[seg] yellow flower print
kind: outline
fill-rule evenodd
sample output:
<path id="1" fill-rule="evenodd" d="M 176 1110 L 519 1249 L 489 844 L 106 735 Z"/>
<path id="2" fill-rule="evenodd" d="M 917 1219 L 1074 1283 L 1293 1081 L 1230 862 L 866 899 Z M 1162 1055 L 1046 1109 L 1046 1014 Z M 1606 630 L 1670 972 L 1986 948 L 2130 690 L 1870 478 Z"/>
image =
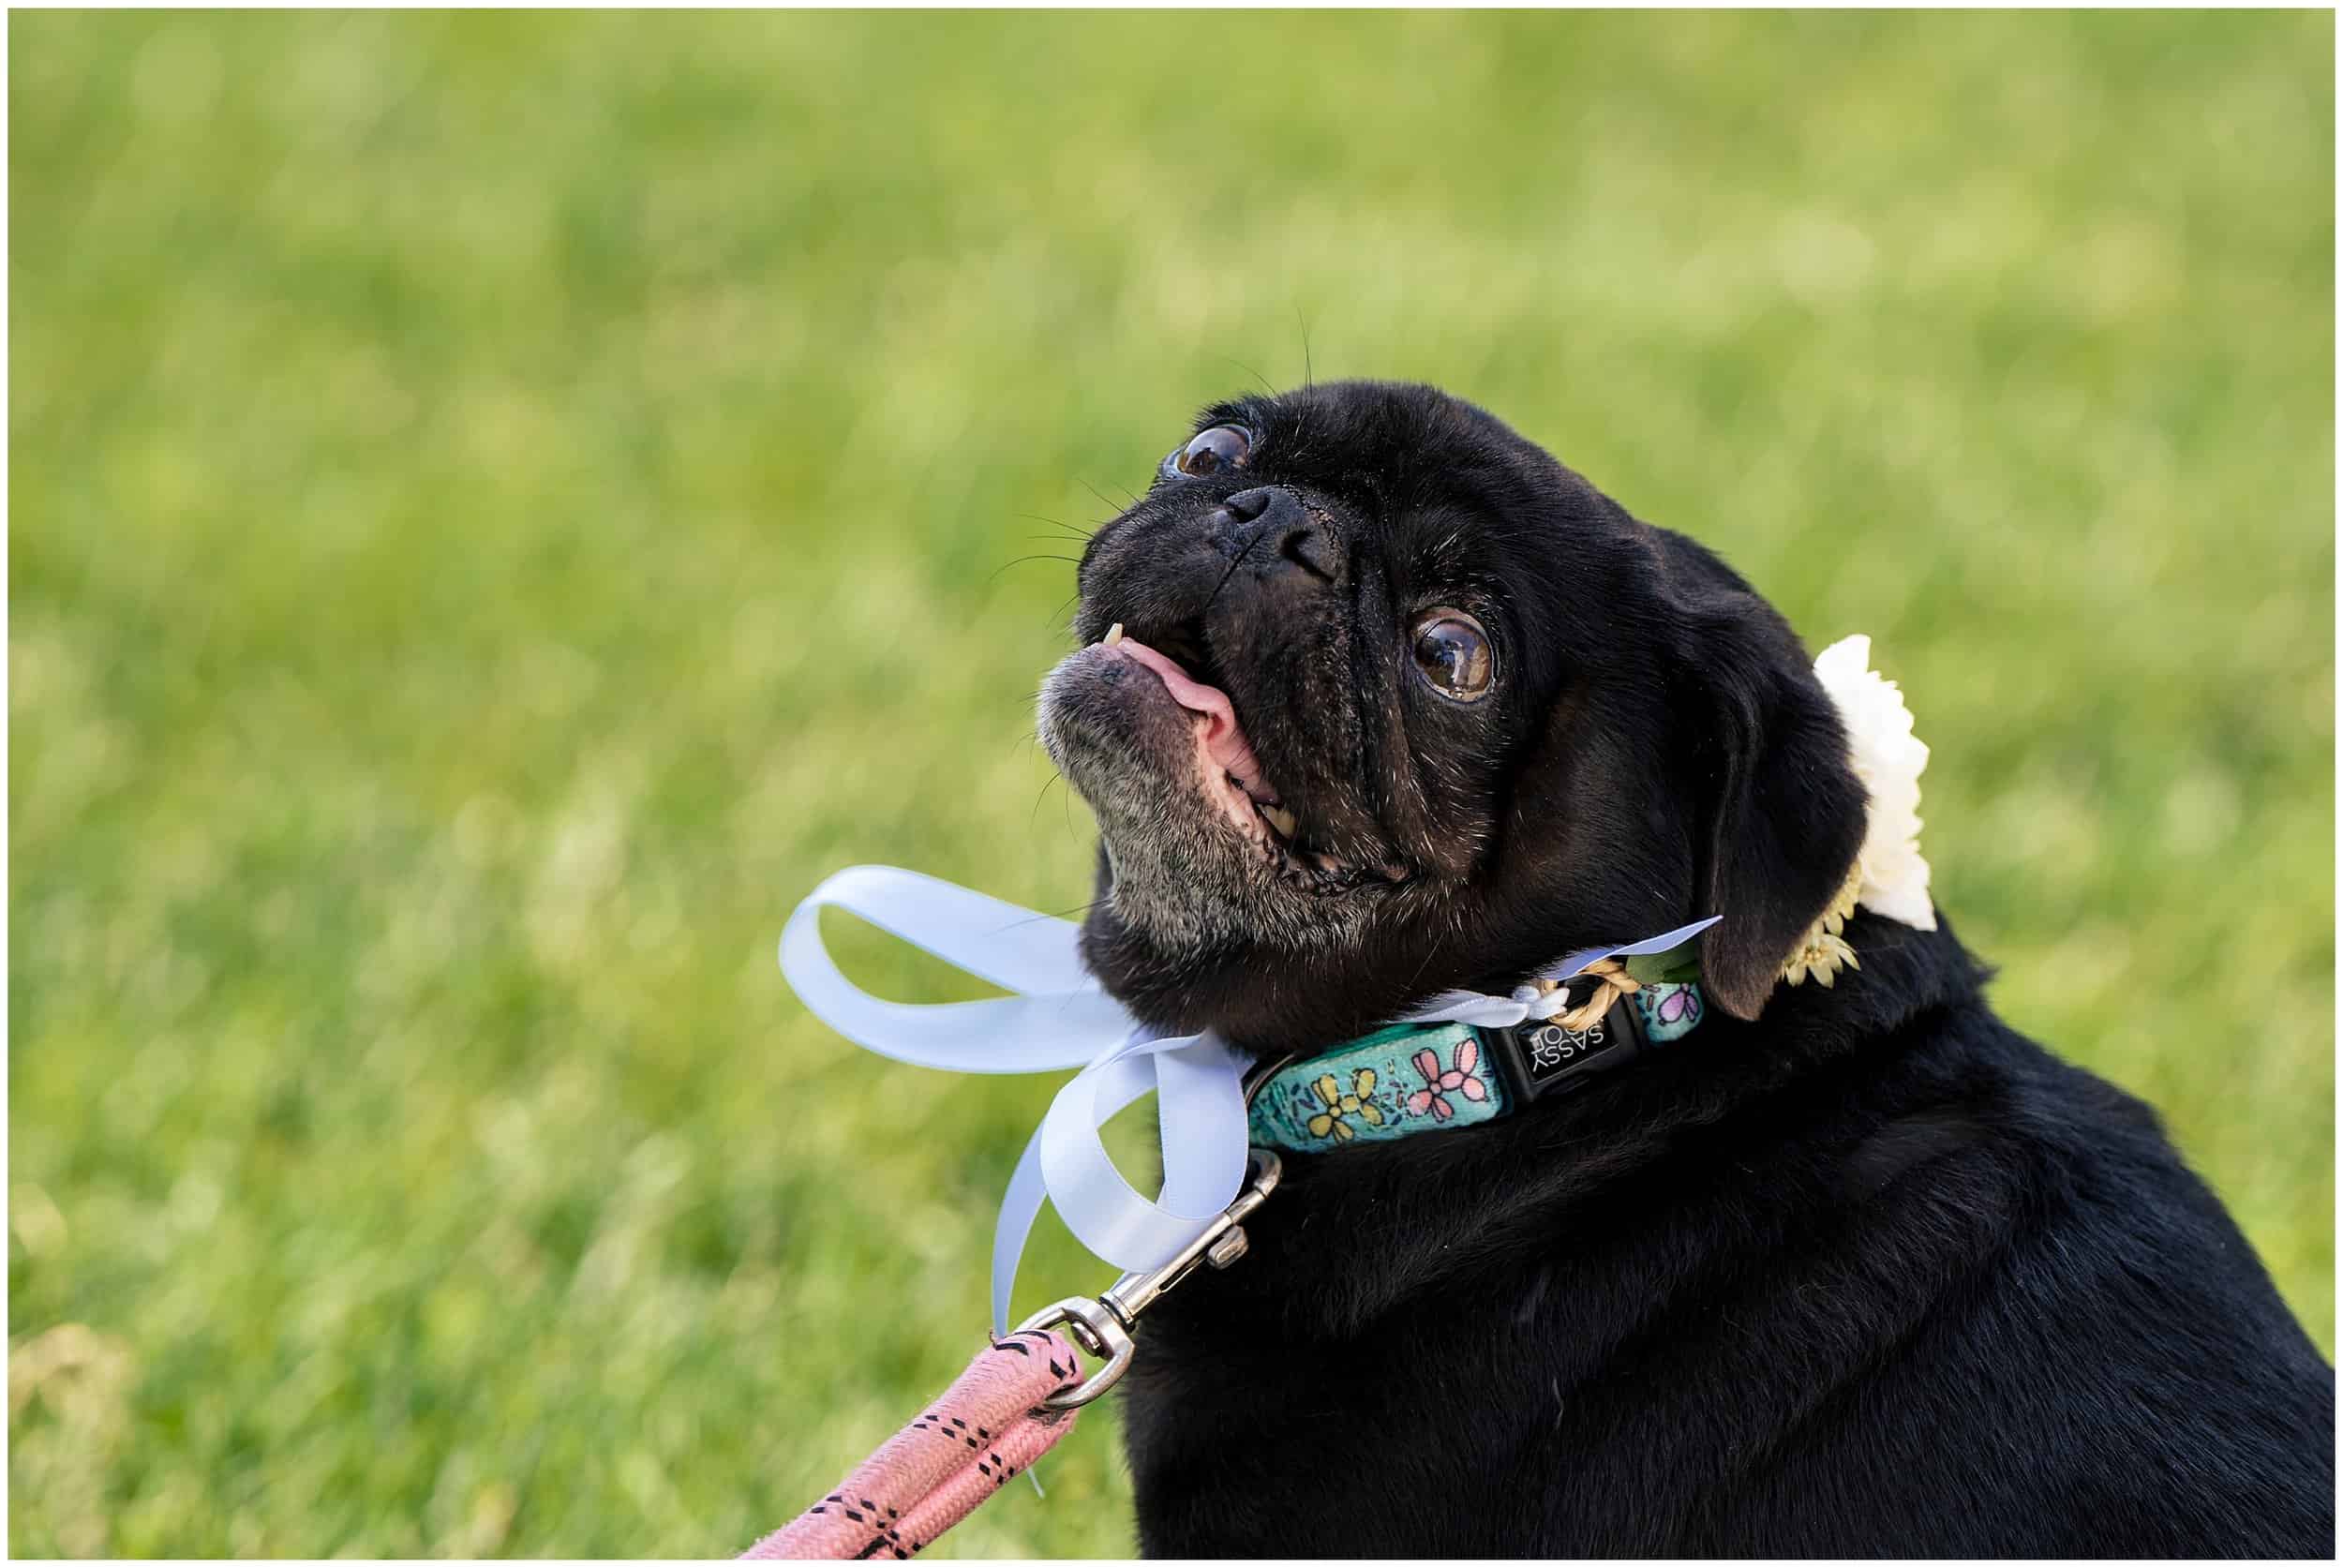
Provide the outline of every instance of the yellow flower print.
<path id="1" fill-rule="evenodd" d="M 1372 1098 L 1377 1083 L 1377 1074 L 1371 1068 L 1362 1068 L 1353 1073 L 1351 1092 L 1345 1093 L 1334 1074 L 1321 1075 L 1311 1085 L 1325 1110 L 1310 1117 L 1306 1125 L 1309 1132 L 1320 1139 L 1332 1135 L 1339 1142 L 1352 1140 L 1357 1133 L 1347 1118 L 1355 1116 L 1371 1126 L 1380 1127 L 1385 1119 L 1380 1108 Z"/>

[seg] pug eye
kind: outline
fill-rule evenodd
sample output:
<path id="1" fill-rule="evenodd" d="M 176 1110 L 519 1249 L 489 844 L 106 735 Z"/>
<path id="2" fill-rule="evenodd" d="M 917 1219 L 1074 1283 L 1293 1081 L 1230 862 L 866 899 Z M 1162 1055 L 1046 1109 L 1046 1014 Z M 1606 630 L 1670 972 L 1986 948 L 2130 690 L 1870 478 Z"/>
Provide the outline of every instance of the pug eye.
<path id="1" fill-rule="evenodd" d="M 1248 432 L 1235 425 L 1220 425 L 1199 433 L 1172 457 L 1170 466 L 1187 477 L 1208 477 L 1228 471 L 1241 465 L 1249 455 L 1252 442 Z"/>
<path id="2" fill-rule="evenodd" d="M 1485 632 L 1478 621 L 1461 610 L 1445 607 L 1430 610 L 1416 622 L 1412 635 L 1412 659 L 1421 677 L 1440 695 L 1460 702 L 1475 702 L 1487 694 L 1494 682 L 1494 653 Z"/>

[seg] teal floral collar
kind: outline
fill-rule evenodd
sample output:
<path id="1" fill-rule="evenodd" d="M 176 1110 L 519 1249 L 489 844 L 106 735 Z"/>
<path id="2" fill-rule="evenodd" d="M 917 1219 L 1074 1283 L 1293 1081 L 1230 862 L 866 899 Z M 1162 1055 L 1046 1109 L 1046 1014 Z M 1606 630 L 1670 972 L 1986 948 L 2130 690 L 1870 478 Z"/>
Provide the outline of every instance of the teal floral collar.
<path id="1" fill-rule="evenodd" d="M 1384 1028 L 1300 1062 L 1290 1062 L 1256 1074 L 1249 1101 L 1250 1142 L 1300 1154 L 1479 1125 L 1503 1116 L 1543 1097 L 1580 1087 L 1595 1074 L 1627 1064 L 1648 1047 L 1667 1044 L 1690 1033 L 1706 1017 L 1706 1005 L 1697 983 L 1645 983 L 1579 1031 L 1555 1021 L 1531 1022 L 1502 1030 L 1454 1023 L 1405 1023 Z"/>

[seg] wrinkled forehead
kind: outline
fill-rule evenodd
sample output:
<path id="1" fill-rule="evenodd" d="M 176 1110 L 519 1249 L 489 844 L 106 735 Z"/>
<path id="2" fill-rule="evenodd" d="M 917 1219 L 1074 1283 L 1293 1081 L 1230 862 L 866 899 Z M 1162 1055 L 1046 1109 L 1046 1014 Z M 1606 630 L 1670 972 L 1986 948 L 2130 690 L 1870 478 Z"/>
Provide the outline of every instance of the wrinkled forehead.
<path id="1" fill-rule="evenodd" d="M 1453 581 L 1543 574 L 1539 568 L 1585 540 L 1606 504 L 1587 483 L 1485 410 L 1427 386 L 1343 381 L 1216 404 L 1198 415 L 1195 429 L 1231 422 L 1249 429 L 1257 442 L 1248 475 L 1255 483 L 1293 485 L 1342 508 L 1341 524 L 1397 578 Z"/>
<path id="2" fill-rule="evenodd" d="M 1499 473 L 1543 455 L 1490 414 L 1433 388 L 1399 383 L 1344 381 L 1307 386 L 1273 396 L 1243 397 L 1216 404 L 1198 414 L 1195 429 L 1233 422 L 1252 431 L 1262 449 L 1257 455 L 1256 471 L 1337 493 L 1361 487 L 1386 502 L 1432 500 L 1460 482 L 1469 485 L 1485 470 Z"/>

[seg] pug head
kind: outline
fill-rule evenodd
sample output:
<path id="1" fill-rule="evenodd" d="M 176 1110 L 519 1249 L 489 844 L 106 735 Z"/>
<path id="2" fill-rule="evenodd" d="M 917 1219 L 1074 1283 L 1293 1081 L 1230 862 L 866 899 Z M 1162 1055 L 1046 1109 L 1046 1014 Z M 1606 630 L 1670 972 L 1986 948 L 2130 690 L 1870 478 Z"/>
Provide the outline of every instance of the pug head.
<path id="1" fill-rule="evenodd" d="M 1150 1022 L 1184 1029 L 1212 1027 L 1260 1050 L 1306 1049 L 1364 1030 L 1425 994 L 1458 986 L 1502 991 L 1569 949 L 1640 937 L 1714 913 L 1724 919 L 1702 939 L 1703 979 L 1717 1005 L 1744 1019 L 1760 1010 L 1783 960 L 1837 891 L 1863 837 L 1864 801 L 1835 710 L 1786 622 L 1708 549 L 1643 522 L 1485 411 L 1426 386 L 1343 381 L 1211 407 L 1161 462 L 1147 495 L 1095 535 L 1079 567 L 1078 650 L 1050 673 L 1039 698 L 1040 737 L 1101 826 L 1098 894 L 1082 931 L 1083 958 L 1112 993 Z"/>

